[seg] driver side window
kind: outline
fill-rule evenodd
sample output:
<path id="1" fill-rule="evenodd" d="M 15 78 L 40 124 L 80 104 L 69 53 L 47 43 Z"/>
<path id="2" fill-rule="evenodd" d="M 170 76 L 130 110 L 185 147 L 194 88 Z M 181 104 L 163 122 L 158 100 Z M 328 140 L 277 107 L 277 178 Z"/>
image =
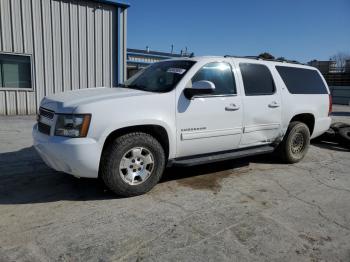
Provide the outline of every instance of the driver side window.
<path id="1" fill-rule="evenodd" d="M 192 79 L 192 83 L 203 80 L 210 81 L 215 84 L 215 91 L 210 95 L 227 95 L 236 94 L 236 86 L 234 76 L 230 64 L 223 62 L 212 62 L 214 63 L 209 63 L 205 65 L 196 73 Z"/>

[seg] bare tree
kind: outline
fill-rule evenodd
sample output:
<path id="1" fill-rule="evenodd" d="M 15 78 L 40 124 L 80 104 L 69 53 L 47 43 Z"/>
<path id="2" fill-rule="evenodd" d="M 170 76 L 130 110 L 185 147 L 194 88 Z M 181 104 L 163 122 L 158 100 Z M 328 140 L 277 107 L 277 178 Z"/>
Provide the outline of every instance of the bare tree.
<path id="1" fill-rule="evenodd" d="M 336 61 L 336 65 L 338 69 L 342 72 L 344 72 L 345 71 L 346 63 L 347 60 L 350 60 L 350 55 L 348 53 L 342 52 L 338 52 L 338 53 L 330 57 L 330 60 L 335 61 Z"/>

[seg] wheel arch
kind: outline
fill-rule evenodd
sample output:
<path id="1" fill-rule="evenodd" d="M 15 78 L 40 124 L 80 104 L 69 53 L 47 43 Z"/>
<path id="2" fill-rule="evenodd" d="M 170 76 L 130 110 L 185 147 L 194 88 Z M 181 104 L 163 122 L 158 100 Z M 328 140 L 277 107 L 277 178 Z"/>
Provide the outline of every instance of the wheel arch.
<path id="1" fill-rule="evenodd" d="M 145 124 L 143 125 L 138 125 L 130 126 L 119 128 L 109 133 L 105 140 L 104 141 L 102 149 L 102 153 L 104 151 L 106 146 L 113 140 L 123 135 L 134 132 L 142 132 L 151 135 L 156 139 L 157 139 L 162 146 L 164 150 L 166 158 L 167 159 L 169 158 L 170 148 L 170 143 L 169 136 L 167 131 L 163 126 L 154 124 Z"/>
<path id="2" fill-rule="evenodd" d="M 313 114 L 309 113 L 303 113 L 295 115 L 291 118 L 290 123 L 296 121 L 302 122 L 302 123 L 306 124 L 309 129 L 310 133 L 310 137 L 312 135 L 314 130 L 315 124 L 315 116 Z"/>

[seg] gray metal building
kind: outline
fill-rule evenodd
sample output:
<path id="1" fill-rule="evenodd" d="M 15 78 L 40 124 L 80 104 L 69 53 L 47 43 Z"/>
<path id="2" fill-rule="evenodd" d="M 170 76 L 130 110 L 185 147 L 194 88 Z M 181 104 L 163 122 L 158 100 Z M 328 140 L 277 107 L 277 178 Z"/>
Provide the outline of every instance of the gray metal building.
<path id="1" fill-rule="evenodd" d="M 0 0 L 0 115 L 35 114 L 39 103 L 44 96 L 63 91 L 100 86 L 112 87 L 125 80 L 126 76 L 126 25 L 128 5 L 112 0 Z"/>
<path id="2" fill-rule="evenodd" d="M 162 52 L 156 51 L 152 51 L 148 48 L 145 49 L 147 50 L 137 49 L 132 49 L 128 48 L 127 51 L 127 78 L 129 78 L 140 70 L 153 63 L 158 62 L 162 60 L 174 58 L 185 57 L 193 56 L 195 54 L 193 53 L 189 53 L 181 51 L 181 54 Z"/>

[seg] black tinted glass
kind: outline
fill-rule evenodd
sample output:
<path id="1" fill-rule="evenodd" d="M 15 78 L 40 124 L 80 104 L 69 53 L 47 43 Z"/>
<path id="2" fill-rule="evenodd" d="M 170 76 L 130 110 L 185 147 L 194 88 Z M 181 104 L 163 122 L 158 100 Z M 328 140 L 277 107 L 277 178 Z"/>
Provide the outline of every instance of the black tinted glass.
<path id="1" fill-rule="evenodd" d="M 240 63 L 240 68 L 243 80 L 245 92 L 246 96 L 259 95 L 269 95 L 275 93 L 275 87 L 273 79 L 270 71 L 265 65 L 255 64 L 244 63 Z"/>
<path id="2" fill-rule="evenodd" d="M 31 62 L 29 56 L 20 55 L 0 54 L 0 88 L 4 87 L 5 88 L 32 88 L 31 73 Z"/>
<path id="3" fill-rule="evenodd" d="M 291 67 L 281 66 L 276 66 L 276 68 L 283 80 L 286 86 L 290 93 L 295 94 L 328 94 L 327 89 L 319 74 L 316 70 L 312 70 L 308 69 Z"/>
<path id="4" fill-rule="evenodd" d="M 232 94 L 236 94 L 236 89 L 235 82 L 231 66 L 228 63 L 217 62 L 213 63 L 210 63 L 202 67 L 196 74 L 192 79 L 192 83 L 203 80 L 210 81 L 215 84 L 215 91 L 211 94 L 213 95 Z"/>

